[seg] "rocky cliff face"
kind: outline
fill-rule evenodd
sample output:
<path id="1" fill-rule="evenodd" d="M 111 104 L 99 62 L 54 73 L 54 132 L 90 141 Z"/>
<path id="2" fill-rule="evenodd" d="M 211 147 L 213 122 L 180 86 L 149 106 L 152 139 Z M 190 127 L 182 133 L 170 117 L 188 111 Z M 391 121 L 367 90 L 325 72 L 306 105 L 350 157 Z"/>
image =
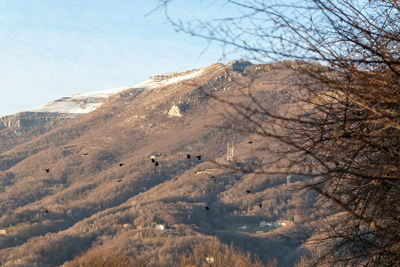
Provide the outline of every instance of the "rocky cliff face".
<path id="1" fill-rule="evenodd" d="M 61 125 L 67 121 L 82 115 L 79 114 L 51 113 L 47 112 L 22 112 L 8 116 L 0 117 L 0 153 L 6 151 L 16 145 L 25 143 L 27 141 L 56 127 Z"/>
<path id="2" fill-rule="evenodd" d="M 69 119 L 73 116 L 59 113 L 37 112 L 21 112 L 19 113 L 3 117 L 0 118 L 0 130 L 7 128 L 16 130 L 25 131 L 34 128 L 47 126 L 48 127 L 54 126 L 65 120 Z"/>

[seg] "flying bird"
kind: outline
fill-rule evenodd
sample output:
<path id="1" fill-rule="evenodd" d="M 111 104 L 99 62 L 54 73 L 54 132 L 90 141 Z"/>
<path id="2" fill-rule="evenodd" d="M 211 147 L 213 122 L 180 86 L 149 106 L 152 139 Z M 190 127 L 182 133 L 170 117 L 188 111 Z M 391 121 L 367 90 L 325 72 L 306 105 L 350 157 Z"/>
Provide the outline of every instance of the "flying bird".
<path id="1" fill-rule="evenodd" d="M 187 159 L 190 159 L 191 157 L 191 155 L 189 154 L 187 154 Z"/>
<path id="2" fill-rule="evenodd" d="M 199 160 L 201 160 L 201 155 L 195 157 Z"/>
<path id="3" fill-rule="evenodd" d="M 121 179 L 117 181 L 118 183 L 123 181 L 121 180 L 123 179 Z"/>
<path id="4" fill-rule="evenodd" d="M 50 168 L 46 168 L 44 169 L 46 173 L 49 173 L 50 172 Z"/>

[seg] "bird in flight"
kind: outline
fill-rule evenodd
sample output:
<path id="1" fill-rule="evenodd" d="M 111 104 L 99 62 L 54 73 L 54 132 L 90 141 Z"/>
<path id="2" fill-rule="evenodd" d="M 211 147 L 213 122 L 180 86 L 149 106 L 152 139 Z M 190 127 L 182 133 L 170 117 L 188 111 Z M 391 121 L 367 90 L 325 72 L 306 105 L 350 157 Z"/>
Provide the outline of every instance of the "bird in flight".
<path id="1" fill-rule="evenodd" d="M 117 181 L 118 183 L 123 181 L 121 180 L 123 179 L 121 179 Z"/>
<path id="2" fill-rule="evenodd" d="M 50 168 L 46 168 L 44 169 L 46 173 L 49 173 L 50 172 Z"/>

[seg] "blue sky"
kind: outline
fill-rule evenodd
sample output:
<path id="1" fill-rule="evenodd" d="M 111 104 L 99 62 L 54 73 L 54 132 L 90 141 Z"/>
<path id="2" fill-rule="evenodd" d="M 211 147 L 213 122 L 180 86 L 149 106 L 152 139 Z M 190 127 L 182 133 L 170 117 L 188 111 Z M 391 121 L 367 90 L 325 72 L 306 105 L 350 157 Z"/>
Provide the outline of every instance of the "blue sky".
<path id="1" fill-rule="evenodd" d="M 156 0 L 0 0 L 0 116 L 6 115 L 40 106 L 52 100 L 73 94 L 107 89 L 124 86 L 132 86 L 156 74 L 190 69 L 209 65 L 218 61 L 223 53 L 217 45 L 212 45 L 202 54 L 207 45 L 206 41 L 175 32 L 167 22 L 162 12 L 144 16 L 158 4 Z M 185 19 L 210 17 L 223 10 L 223 6 L 217 6 L 209 1 L 195 1 L 175 0 L 170 12 L 175 17 Z"/>

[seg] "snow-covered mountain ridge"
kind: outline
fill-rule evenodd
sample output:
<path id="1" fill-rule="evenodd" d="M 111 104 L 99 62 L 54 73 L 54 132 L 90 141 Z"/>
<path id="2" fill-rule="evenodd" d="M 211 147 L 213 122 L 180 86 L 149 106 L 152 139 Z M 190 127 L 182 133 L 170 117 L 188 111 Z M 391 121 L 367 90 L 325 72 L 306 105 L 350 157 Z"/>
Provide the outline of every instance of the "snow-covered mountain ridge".
<path id="1" fill-rule="evenodd" d="M 28 111 L 32 112 L 45 112 L 56 113 L 79 114 L 84 114 L 93 111 L 102 105 L 105 99 L 128 89 L 140 88 L 151 89 L 168 85 L 186 80 L 192 79 L 200 75 L 203 71 L 203 69 L 199 69 L 180 73 L 164 74 L 151 77 L 150 79 L 131 87 L 122 87 L 100 91 L 93 92 L 82 94 L 75 94 L 70 97 L 65 97 L 48 103 L 40 107 Z"/>
<path id="2" fill-rule="evenodd" d="M 104 99 L 120 92 L 129 88 L 126 87 L 117 88 L 84 94 L 75 94 L 70 97 L 64 97 L 60 99 L 50 102 L 40 107 L 28 111 L 32 112 L 39 112 L 62 113 L 67 113 L 82 114 L 90 112 L 102 105 Z"/>

